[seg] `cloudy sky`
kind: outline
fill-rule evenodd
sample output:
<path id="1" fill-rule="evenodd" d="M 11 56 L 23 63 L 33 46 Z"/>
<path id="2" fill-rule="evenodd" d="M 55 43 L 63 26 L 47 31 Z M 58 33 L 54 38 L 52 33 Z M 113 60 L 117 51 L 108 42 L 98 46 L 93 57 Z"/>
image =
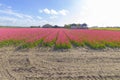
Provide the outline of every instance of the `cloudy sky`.
<path id="1" fill-rule="evenodd" d="M 120 5 L 119 6 L 120 0 L 0 0 L 0 25 L 9 26 L 7 25 L 14 26 L 29 26 L 34 25 L 38 26 L 39 25 L 43 25 L 47 23 L 54 25 L 62 25 L 72 23 L 86 23 L 90 26 L 120 26 L 120 9 L 119 11 Z"/>

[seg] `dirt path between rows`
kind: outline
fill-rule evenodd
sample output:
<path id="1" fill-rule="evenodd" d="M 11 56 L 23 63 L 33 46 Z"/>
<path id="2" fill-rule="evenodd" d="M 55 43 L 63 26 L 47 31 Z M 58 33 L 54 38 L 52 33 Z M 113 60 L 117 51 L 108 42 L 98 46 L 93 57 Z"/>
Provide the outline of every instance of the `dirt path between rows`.
<path id="1" fill-rule="evenodd" d="M 72 49 L 65 51 L 66 50 L 56 51 L 50 51 L 46 49 L 37 49 L 23 50 L 17 51 L 13 48 L 1 48 L 0 51 L 0 80 L 120 80 L 120 49 L 112 49 L 98 50 L 94 50 L 82 48 Z"/>

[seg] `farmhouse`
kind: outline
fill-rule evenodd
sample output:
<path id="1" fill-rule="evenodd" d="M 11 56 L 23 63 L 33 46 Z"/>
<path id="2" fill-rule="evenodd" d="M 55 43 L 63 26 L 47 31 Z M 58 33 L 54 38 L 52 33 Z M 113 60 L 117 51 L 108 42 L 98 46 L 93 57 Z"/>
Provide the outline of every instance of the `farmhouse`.
<path id="1" fill-rule="evenodd" d="M 41 27 L 43 28 L 53 28 L 53 26 L 49 24 L 46 24 Z"/>
<path id="2" fill-rule="evenodd" d="M 70 25 L 71 29 L 76 29 L 80 27 L 76 24 L 72 24 Z"/>
<path id="3" fill-rule="evenodd" d="M 63 26 L 54 25 L 53 28 L 63 28 Z"/>
<path id="4" fill-rule="evenodd" d="M 73 29 L 88 29 L 88 28 L 86 23 L 82 23 L 84 24 L 70 24 L 70 28 Z"/>
<path id="5" fill-rule="evenodd" d="M 46 24 L 41 27 L 43 28 L 63 28 L 63 26 L 53 25 L 55 26 L 53 26 L 49 24 Z"/>

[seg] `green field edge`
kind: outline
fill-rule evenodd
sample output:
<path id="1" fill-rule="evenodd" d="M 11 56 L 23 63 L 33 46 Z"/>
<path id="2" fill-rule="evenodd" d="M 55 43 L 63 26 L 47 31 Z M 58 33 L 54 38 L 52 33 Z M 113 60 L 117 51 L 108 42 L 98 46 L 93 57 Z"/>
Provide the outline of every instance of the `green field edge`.
<path id="1" fill-rule="evenodd" d="M 5 40 L 0 42 L 0 48 L 5 47 L 13 46 L 19 48 L 23 49 L 28 48 L 43 47 L 54 47 L 56 49 L 69 49 L 73 47 L 71 46 L 76 47 L 83 47 L 87 46 L 92 49 L 103 49 L 107 47 L 114 48 L 120 48 L 120 42 L 114 42 L 116 41 L 112 42 L 109 42 L 105 41 L 101 42 L 97 42 L 83 41 L 82 42 L 70 41 L 70 43 L 66 44 L 56 44 L 55 42 L 56 40 L 51 41 L 53 42 L 47 43 L 43 42 L 43 39 L 39 40 L 38 40 L 34 42 L 29 43 L 31 42 L 26 42 L 23 40 Z"/>
<path id="2" fill-rule="evenodd" d="M 111 28 L 107 27 L 109 28 L 103 27 L 99 28 L 90 28 L 90 30 L 107 30 L 116 31 L 120 31 L 120 28 L 116 28 L 112 27 L 114 28 Z"/>

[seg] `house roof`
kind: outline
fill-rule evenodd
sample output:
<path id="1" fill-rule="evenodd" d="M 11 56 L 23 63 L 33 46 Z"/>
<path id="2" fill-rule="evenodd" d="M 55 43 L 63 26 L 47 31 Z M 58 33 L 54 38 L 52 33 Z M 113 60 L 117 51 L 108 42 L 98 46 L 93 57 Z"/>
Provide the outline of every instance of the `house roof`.
<path id="1" fill-rule="evenodd" d="M 71 24 L 71 26 L 78 26 L 75 24 Z"/>
<path id="2" fill-rule="evenodd" d="M 53 27 L 53 26 L 49 24 L 46 24 L 41 27 L 47 28 L 50 27 L 50 28 Z"/>

